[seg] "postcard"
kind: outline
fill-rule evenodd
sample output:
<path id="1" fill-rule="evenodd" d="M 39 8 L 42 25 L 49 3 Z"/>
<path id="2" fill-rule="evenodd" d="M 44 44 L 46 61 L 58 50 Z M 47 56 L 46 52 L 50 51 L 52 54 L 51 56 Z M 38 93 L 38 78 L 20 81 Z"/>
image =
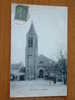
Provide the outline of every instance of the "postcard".
<path id="1" fill-rule="evenodd" d="M 11 56 L 10 75 L 10 97 L 32 97 L 58 96 L 67 96 L 67 58 L 68 60 L 67 53 L 68 51 L 67 48 L 68 27 L 67 29 L 68 23 L 68 8 L 64 6 L 60 6 L 34 5 L 24 4 L 12 3 L 11 10 Z"/>

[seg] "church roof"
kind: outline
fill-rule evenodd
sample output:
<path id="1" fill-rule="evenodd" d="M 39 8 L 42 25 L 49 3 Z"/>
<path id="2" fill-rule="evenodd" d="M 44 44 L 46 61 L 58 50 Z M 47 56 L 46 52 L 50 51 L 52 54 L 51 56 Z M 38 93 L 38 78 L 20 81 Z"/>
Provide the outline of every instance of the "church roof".
<path id="1" fill-rule="evenodd" d="M 38 56 L 38 61 L 40 64 L 40 61 L 45 63 L 49 63 L 52 64 L 50 63 L 54 64 L 56 64 L 54 63 L 56 62 L 51 59 L 43 55 L 39 55 L 41 56 Z"/>
<path id="2" fill-rule="evenodd" d="M 32 22 L 30 26 L 30 28 L 28 32 L 29 33 L 33 33 L 31 34 L 36 33 L 35 30 L 33 22 Z"/>

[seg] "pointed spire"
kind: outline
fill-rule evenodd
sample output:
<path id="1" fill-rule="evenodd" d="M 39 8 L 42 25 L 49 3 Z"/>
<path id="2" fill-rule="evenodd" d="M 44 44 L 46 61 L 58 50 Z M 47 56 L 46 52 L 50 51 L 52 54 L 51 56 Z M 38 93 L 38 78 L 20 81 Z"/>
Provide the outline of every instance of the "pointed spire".
<path id="1" fill-rule="evenodd" d="M 29 32 L 27 32 L 33 34 L 36 33 L 35 30 L 33 22 L 32 22 L 30 26 Z"/>

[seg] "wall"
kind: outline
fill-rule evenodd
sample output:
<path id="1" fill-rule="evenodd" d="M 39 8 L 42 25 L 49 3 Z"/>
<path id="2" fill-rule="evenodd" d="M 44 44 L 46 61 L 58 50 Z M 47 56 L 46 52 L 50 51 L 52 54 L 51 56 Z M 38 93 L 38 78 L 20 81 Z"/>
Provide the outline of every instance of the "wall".
<path id="1" fill-rule="evenodd" d="M 0 100 L 75 100 L 75 76 L 74 78 L 75 74 L 75 0 L 0 0 Z M 17 99 L 19 98 L 13 99 L 14 98 L 10 99 L 9 96 L 9 88 L 10 86 L 9 81 L 10 75 L 9 77 L 10 73 L 10 43 L 11 37 L 10 39 L 11 35 L 10 32 L 11 28 L 10 23 L 10 14 L 11 2 L 15 2 L 26 3 L 30 4 L 32 3 L 36 4 L 55 5 L 59 5 L 63 6 L 65 5 L 69 7 L 69 11 L 68 16 L 69 14 L 68 21 L 69 21 L 68 24 L 68 69 L 67 67 L 68 73 L 68 83 L 67 81 L 68 89 L 68 96 L 66 97 L 49 97 L 45 98 L 47 97 L 35 98 L 23 98 L 23 99 L 21 98 Z"/>

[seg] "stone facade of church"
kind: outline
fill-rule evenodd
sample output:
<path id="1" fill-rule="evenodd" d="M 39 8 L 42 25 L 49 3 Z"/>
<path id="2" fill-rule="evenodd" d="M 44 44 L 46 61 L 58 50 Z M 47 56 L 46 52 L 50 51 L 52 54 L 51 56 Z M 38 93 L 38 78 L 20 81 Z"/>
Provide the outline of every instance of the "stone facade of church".
<path id="1" fill-rule="evenodd" d="M 54 76 L 54 72 L 55 73 L 53 68 L 55 68 L 53 66 L 54 62 L 48 58 L 43 55 L 38 56 L 38 38 L 34 27 L 33 23 L 32 23 L 28 32 L 26 36 L 26 47 L 25 58 L 25 62 L 26 66 L 25 64 L 26 70 L 26 79 L 29 80 L 40 78 L 44 78 L 50 76 L 50 73 L 52 75 L 53 74 Z"/>
<path id="2" fill-rule="evenodd" d="M 25 57 L 26 71 L 26 79 L 36 79 L 37 75 L 37 64 L 38 50 L 38 44 L 37 35 L 35 31 L 33 23 L 32 23 L 30 27 L 29 31 L 26 36 L 26 54 L 25 55 L 26 59 Z"/>

